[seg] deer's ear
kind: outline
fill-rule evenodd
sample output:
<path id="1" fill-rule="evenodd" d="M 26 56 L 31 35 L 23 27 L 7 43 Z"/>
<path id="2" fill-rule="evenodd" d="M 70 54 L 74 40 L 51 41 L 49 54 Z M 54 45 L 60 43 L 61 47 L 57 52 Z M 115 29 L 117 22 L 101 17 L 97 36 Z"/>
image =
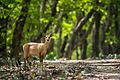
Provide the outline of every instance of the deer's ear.
<path id="1" fill-rule="evenodd" d="M 49 38 L 53 36 L 53 34 L 54 33 L 50 32 L 45 35 L 49 36 Z"/>
<path id="2" fill-rule="evenodd" d="M 42 33 L 42 37 L 45 37 L 46 35 L 46 33 Z"/>

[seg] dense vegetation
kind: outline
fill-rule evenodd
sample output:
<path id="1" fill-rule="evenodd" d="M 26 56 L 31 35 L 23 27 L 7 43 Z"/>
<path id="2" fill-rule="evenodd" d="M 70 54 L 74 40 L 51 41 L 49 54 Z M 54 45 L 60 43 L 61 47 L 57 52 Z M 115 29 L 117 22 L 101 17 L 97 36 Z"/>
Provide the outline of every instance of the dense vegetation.
<path id="1" fill-rule="evenodd" d="M 51 33 L 52 35 L 52 39 L 51 43 L 50 48 L 46 57 L 46 59 L 57 59 L 65 57 L 65 58 L 70 59 L 77 59 L 98 58 L 106 58 L 110 54 L 114 55 L 114 59 L 119 57 L 115 55 L 120 53 L 120 25 L 119 21 L 120 17 L 120 0 L 0 0 L 0 51 L 0 55 L 1 59 L 5 59 L 7 60 L 15 58 L 18 62 L 23 59 L 22 58 L 23 53 L 22 46 L 22 45 L 28 42 L 40 42 L 43 34 L 46 33 L 50 35 Z"/>

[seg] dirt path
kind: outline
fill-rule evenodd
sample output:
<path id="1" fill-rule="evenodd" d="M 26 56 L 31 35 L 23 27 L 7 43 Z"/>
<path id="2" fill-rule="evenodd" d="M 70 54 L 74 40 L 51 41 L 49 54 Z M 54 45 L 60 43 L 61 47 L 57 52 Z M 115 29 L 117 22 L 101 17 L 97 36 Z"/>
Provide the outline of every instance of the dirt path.
<path id="1" fill-rule="evenodd" d="M 26 68 L 22 67 L 16 67 L 2 66 L 0 70 L 0 80 L 8 80 L 9 77 L 9 80 L 14 80 L 18 79 L 23 80 L 120 80 L 120 59 L 111 59 L 109 60 L 63 60 L 65 61 L 59 60 L 52 61 L 46 60 L 44 60 L 44 63 L 43 70 L 41 70 L 41 66 L 37 64 L 39 64 L 39 62 L 35 62 L 35 64 L 30 67 Z"/>
<path id="2" fill-rule="evenodd" d="M 55 66 L 54 67 L 54 68 L 65 71 L 65 70 L 68 71 L 68 75 L 71 74 L 72 74 L 72 78 L 74 75 L 74 78 L 78 76 L 80 76 L 86 80 L 97 80 L 95 79 L 100 80 L 106 80 L 110 79 L 115 80 L 120 80 L 120 59 L 113 59 L 109 60 L 77 60 L 61 61 L 45 61 L 45 64 L 49 65 L 48 67 L 50 67 L 50 65 Z"/>

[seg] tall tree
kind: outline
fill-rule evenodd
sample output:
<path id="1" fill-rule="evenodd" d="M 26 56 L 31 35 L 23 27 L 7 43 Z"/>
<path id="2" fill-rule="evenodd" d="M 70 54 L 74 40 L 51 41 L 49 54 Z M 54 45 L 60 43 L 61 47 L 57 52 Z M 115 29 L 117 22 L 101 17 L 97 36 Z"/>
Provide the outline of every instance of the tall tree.
<path id="1" fill-rule="evenodd" d="M 52 23 L 52 22 L 51 18 L 49 21 L 45 26 L 45 27 L 42 32 L 38 33 L 40 34 L 38 35 L 36 40 L 32 40 L 34 41 L 38 41 L 37 42 L 41 39 L 43 33 L 46 33 Z M 50 12 L 51 17 L 55 17 L 55 16 L 57 12 L 56 8 L 58 3 L 58 0 L 54 0 L 52 5 L 51 8 L 51 14 Z"/>
<path id="2" fill-rule="evenodd" d="M 15 24 L 15 28 L 13 33 L 12 44 L 11 57 L 11 58 L 15 57 L 17 61 L 17 64 L 20 64 L 19 58 L 19 54 L 20 50 L 21 42 L 23 34 L 22 35 L 24 24 L 25 26 L 26 17 L 27 19 L 28 12 L 29 8 L 28 10 L 30 4 L 30 0 L 23 0 L 23 5 L 21 11 L 21 13 Z"/>
<path id="3" fill-rule="evenodd" d="M 91 57 L 93 57 L 94 58 L 99 56 L 99 51 L 100 53 L 99 46 L 99 33 L 100 25 L 101 13 L 98 11 L 97 10 L 94 14 L 95 22 L 95 26 L 93 30 L 92 39 L 92 53 Z"/>
<path id="4" fill-rule="evenodd" d="M 120 45 L 120 33 L 119 20 L 118 15 L 119 17 L 118 10 L 118 6 L 119 8 L 118 4 L 115 4 L 115 16 L 114 17 L 115 21 L 114 25 L 115 23 L 114 27 L 115 25 L 115 34 L 117 41 L 116 48 L 115 46 L 116 50 L 116 53 L 119 53 L 120 51 L 120 47 L 119 49 Z"/>
<path id="5" fill-rule="evenodd" d="M 9 16 L 5 18 L 4 17 L 0 19 L 0 32 L 1 30 L 0 35 L 0 57 L 6 57 L 7 54 L 5 53 L 7 53 L 6 50 L 7 52 L 6 47 L 6 37 L 7 31 L 7 27 Z"/>
<path id="6" fill-rule="evenodd" d="M 71 59 L 72 52 L 74 47 L 74 41 L 75 37 L 79 30 L 80 32 L 83 26 L 88 20 L 92 15 L 93 14 L 95 10 L 93 9 L 91 9 L 89 13 L 82 19 L 81 20 L 78 24 L 77 27 L 76 25 L 72 32 L 69 43 L 67 49 L 65 56 L 66 58 Z"/>
<path id="7" fill-rule="evenodd" d="M 106 15 L 106 18 L 102 25 L 101 30 L 101 42 L 100 40 L 101 51 L 105 57 L 110 53 L 111 53 L 112 50 L 110 48 L 110 44 L 107 42 L 104 41 L 107 40 L 108 35 L 107 35 L 105 34 L 110 33 L 110 28 L 112 25 L 113 24 L 112 21 L 113 13 L 112 15 L 113 7 L 112 9 L 113 6 L 111 2 L 108 7 L 107 5 L 107 11 L 108 15 Z M 112 34 L 109 35 L 110 37 L 111 35 Z"/>

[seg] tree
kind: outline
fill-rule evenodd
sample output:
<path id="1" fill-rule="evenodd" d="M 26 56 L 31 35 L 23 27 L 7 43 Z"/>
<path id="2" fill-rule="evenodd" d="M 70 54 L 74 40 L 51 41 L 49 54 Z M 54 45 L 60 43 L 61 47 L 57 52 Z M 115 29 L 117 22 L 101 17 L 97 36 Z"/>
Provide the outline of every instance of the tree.
<path id="1" fill-rule="evenodd" d="M 13 33 L 12 44 L 11 57 L 11 58 L 15 57 L 19 65 L 20 63 L 19 58 L 19 54 L 21 45 L 20 45 L 23 35 L 22 33 L 24 25 L 25 25 L 26 17 L 27 19 L 28 11 L 30 9 L 28 9 L 30 2 L 30 0 L 23 0 L 23 6 L 21 10 L 21 13 L 18 19 L 15 24 L 15 28 Z"/>
<path id="2" fill-rule="evenodd" d="M 83 26 L 88 20 L 92 15 L 94 13 L 94 9 L 91 9 L 89 13 L 82 19 L 81 20 L 78 24 L 74 29 L 71 35 L 71 36 L 68 47 L 66 52 L 66 56 L 65 57 L 69 59 L 71 59 L 72 50 L 74 47 L 74 41 L 75 37 L 79 30 L 80 32 Z"/>
<path id="3" fill-rule="evenodd" d="M 95 57 L 99 57 L 99 51 L 100 53 L 99 46 L 99 35 L 100 31 L 99 33 L 100 26 L 100 22 L 101 16 L 100 12 L 96 11 L 94 14 L 95 22 L 95 26 L 93 30 L 92 39 L 92 52 L 91 56 L 94 58 Z"/>

